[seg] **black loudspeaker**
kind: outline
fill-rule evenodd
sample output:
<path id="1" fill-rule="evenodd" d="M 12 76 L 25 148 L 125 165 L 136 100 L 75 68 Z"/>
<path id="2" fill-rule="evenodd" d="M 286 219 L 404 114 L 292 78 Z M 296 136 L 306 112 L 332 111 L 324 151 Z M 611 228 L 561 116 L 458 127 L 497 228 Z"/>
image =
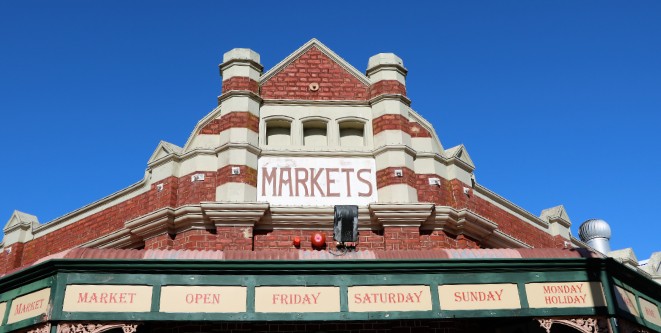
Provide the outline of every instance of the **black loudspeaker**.
<path id="1" fill-rule="evenodd" d="M 352 205 L 336 205 L 334 208 L 334 240 L 341 243 L 348 242 L 358 242 L 358 206 Z"/>

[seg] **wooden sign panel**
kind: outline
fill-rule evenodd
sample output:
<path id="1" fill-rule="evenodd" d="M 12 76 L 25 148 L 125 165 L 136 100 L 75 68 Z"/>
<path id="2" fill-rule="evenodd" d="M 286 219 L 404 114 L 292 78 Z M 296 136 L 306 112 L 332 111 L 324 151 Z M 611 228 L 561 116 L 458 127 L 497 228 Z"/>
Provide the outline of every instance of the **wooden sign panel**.
<path id="1" fill-rule="evenodd" d="M 430 287 L 425 285 L 391 285 L 387 286 L 356 286 L 348 288 L 348 307 L 350 312 L 396 311 L 429 311 L 432 309 Z"/>
<path id="2" fill-rule="evenodd" d="M 438 287 L 440 306 L 442 310 L 484 310 L 507 309 L 520 309 L 521 307 L 517 284 L 475 284 L 473 285 L 442 285 Z"/>
<path id="3" fill-rule="evenodd" d="M 564 308 L 585 307 L 606 306 L 606 302 L 600 282 L 558 282 L 556 283 L 529 283 L 525 285 L 529 306 L 531 308 Z"/>
<path id="4" fill-rule="evenodd" d="M 645 320 L 658 326 L 661 326 L 661 317 L 657 305 L 643 298 L 639 298 L 639 303 L 641 307 L 641 311 Z"/>
<path id="5" fill-rule="evenodd" d="M 233 313 L 246 312 L 247 296 L 247 288 L 239 286 L 165 286 L 161 288 L 160 308 L 160 312 L 181 313 L 194 313 L 198 312 L 215 313 Z"/>
<path id="6" fill-rule="evenodd" d="M 637 317 L 641 317 L 639 312 L 636 303 L 636 299 L 634 295 L 628 291 L 618 286 L 615 286 L 615 290 L 614 295 L 618 304 L 618 308 L 624 311 Z"/>
<path id="7" fill-rule="evenodd" d="M 272 313 L 307 312 L 340 312 L 340 300 L 339 287 L 309 287 L 287 286 L 285 287 L 255 287 L 255 312 Z"/>
<path id="8" fill-rule="evenodd" d="M 148 312 L 151 310 L 152 286 L 120 285 L 68 285 L 66 288 L 63 305 L 63 311 L 72 312 Z"/>
<path id="9" fill-rule="evenodd" d="M 17 322 L 26 319 L 38 316 L 46 313 L 49 306 L 50 293 L 51 289 L 49 287 L 41 290 L 15 298 L 12 302 L 7 322 L 9 324 Z"/>
<path id="10" fill-rule="evenodd" d="M 6 311 L 7 304 L 6 302 L 2 302 L 1 304 L 0 302 L 0 317 L 1 315 L 3 319 Z M 0 320 L 0 326 L 2 326 L 2 320 Z"/>

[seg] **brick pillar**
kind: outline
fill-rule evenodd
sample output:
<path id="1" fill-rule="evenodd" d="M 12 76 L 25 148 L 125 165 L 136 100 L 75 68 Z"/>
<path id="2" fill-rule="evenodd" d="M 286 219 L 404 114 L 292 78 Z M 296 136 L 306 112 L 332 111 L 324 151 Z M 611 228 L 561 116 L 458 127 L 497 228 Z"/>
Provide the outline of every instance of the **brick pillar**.
<path id="1" fill-rule="evenodd" d="M 382 53 L 369 58 L 368 68 L 366 73 L 371 82 L 370 91 L 370 101 L 373 116 L 372 123 L 373 129 L 377 175 L 377 183 L 379 202 L 417 202 L 418 197 L 415 186 L 414 153 L 410 148 L 412 145 L 409 124 L 409 109 L 410 101 L 406 96 L 405 78 L 407 71 L 403 66 L 402 59 L 391 53 Z"/>
<path id="2" fill-rule="evenodd" d="M 223 62 L 219 67 L 223 80 L 222 95 L 218 97 L 220 108 L 220 113 L 218 118 L 210 122 L 208 128 L 201 130 L 203 134 L 219 134 L 219 147 L 228 147 L 219 151 L 216 181 L 216 201 L 231 202 L 255 202 L 257 195 L 256 189 L 258 149 L 259 113 L 261 100 L 258 81 L 263 69 L 260 63 L 259 54 L 249 49 L 238 49 L 229 51 L 223 55 Z"/>
<path id="3" fill-rule="evenodd" d="M 433 208 L 433 204 L 415 203 L 417 204 L 371 204 L 369 208 L 374 221 L 383 228 L 384 250 L 420 250 L 422 244 L 421 239 L 420 228 L 424 222 L 428 220 L 431 216 Z"/>
<path id="4" fill-rule="evenodd" d="M 5 248 L 6 264 L 5 268 L 5 272 L 21 267 L 23 256 L 24 243 L 16 243 Z"/>
<path id="5" fill-rule="evenodd" d="M 384 226 L 384 232 L 385 250 L 417 250 L 421 249 L 420 230 L 419 226 L 397 226 Z"/>

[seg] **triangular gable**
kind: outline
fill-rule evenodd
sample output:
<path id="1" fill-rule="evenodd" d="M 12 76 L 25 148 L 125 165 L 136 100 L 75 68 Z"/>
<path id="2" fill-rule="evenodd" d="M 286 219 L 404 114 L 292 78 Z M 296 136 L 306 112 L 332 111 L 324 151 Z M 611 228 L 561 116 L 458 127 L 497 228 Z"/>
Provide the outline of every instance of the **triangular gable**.
<path id="1" fill-rule="evenodd" d="M 160 141 L 160 142 L 154 152 L 151 156 L 148 162 L 149 163 L 150 163 L 164 157 L 174 153 L 180 153 L 182 149 L 182 148 L 179 147 L 171 143 L 164 141 Z"/>
<path id="2" fill-rule="evenodd" d="M 457 146 L 450 148 L 446 150 L 446 153 L 448 157 L 456 158 L 462 161 L 467 164 L 473 168 L 475 167 L 473 162 L 464 145 L 462 144 Z"/>
<path id="3" fill-rule="evenodd" d="M 570 219 L 563 205 L 559 205 L 551 208 L 545 209 L 542 211 L 540 215 L 540 219 L 549 222 L 552 220 L 560 218 L 561 219 L 567 222 L 571 223 Z"/>
<path id="4" fill-rule="evenodd" d="M 6 224 L 4 228 L 5 232 L 13 227 L 22 225 L 35 227 L 35 226 L 39 225 L 38 219 L 36 216 L 15 210 L 10 218 Z"/>
<path id="5" fill-rule="evenodd" d="M 368 100 L 368 89 L 370 82 L 368 78 L 316 39 L 312 39 L 271 69 L 260 78 L 261 97 L 267 99 L 324 100 Z"/>

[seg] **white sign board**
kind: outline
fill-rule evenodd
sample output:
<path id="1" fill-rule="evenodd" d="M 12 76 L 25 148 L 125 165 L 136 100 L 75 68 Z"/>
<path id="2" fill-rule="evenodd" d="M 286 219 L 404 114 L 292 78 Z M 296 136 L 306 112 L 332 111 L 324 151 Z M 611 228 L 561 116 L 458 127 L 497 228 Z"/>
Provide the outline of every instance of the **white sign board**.
<path id="1" fill-rule="evenodd" d="M 320 158 L 302 157 L 298 158 L 282 157 L 261 157 L 258 162 L 258 178 L 257 183 L 258 201 L 268 202 L 273 205 L 299 205 L 320 206 L 347 205 L 365 205 L 377 201 L 377 192 L 375 176 L 376 172 L 374 159 L 366 158 Z"/>

